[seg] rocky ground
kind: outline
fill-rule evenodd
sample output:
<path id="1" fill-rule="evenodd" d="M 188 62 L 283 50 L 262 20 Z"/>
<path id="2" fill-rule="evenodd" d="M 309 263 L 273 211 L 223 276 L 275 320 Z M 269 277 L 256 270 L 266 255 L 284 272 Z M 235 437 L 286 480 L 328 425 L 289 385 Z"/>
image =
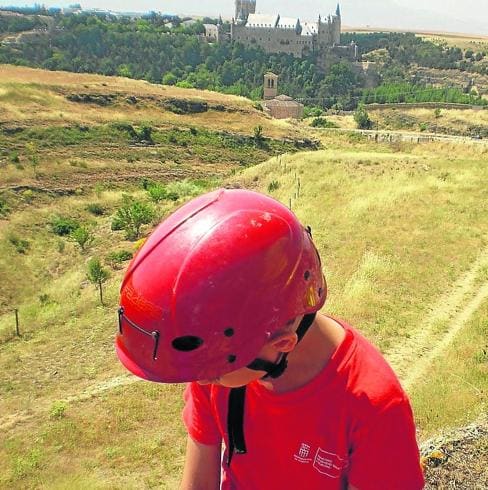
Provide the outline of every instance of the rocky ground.
<path id="1" fill-rule="evenodd" d="M 427 441 L 421 445 L 422 462 L 425 470 L 427 490 L 448 489 L 484 490 L 488 488 L 488 416 L 482 420 L 453 432 Z"/>

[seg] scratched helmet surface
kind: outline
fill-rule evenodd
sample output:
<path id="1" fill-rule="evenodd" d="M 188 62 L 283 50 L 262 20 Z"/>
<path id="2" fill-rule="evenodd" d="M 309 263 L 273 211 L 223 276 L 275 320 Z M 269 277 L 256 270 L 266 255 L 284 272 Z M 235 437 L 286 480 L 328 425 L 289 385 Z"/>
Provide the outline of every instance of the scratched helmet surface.
<path id="1" fill-rule="evenodd" d="M 130 264 L 122 282 L 119 315 L 119 332 L 116 338 L 116 354 L 127 369 L 141 378 L 161 382 L 182 382 L 215 378 L 246 365 L 254 359 L 269 337 L 296 316 L 316 312 L 325 303 L 326 287 L 318 254 L 310 235 L 291 211 L 279 202 L 263 194 L 241 189 L 228 190 L 220 189 L 193 199 L 160 223 L 141 248 Z"/>

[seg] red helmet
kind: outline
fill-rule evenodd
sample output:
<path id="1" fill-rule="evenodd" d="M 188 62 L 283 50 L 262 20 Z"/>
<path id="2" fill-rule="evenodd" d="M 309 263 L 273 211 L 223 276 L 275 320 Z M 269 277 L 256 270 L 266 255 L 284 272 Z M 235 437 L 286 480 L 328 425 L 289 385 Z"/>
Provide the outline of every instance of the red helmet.
<path id="1" fill-rule="evenodd" d="M 119 315 L 119 333 L 116 339 L 116 348 L 119 359 L 129 371 L 145 379 L 161 382 L 182 382 L 215 378 L 247 365 L 254 359 L 271 335 L 296 317 L 318 311 L 325 302 L 326 288 L 319 257 L 308 230 L 303 227 L 292 212 L 279 202 L 267 196 L 247 190 L 225 190 L 221 189 L 193 199 L 164 220 L 149 237 L 132 261 L 122 282 Z"/>

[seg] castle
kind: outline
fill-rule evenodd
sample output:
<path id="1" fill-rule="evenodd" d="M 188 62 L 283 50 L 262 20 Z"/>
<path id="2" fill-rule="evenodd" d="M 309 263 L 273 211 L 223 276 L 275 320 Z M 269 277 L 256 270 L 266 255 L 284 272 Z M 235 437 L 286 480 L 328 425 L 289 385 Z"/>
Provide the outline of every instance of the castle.
<path id="1" fill-rule="evenodd" d="M 317 22 L 301 22 L 299 18 L 282 17 L 278 14 L 256 14 L 256 0 L 235 0 L 235 16 L 232 21 L 231 28 L 231 39 L 247 46 L 260 46 L 266 53 L 281 53 L 290 54 L 297 58 L 301 58 L 312 53 L 318 54 L 319 64 L 325 67 L 328 63 L 342 59 L 353 61 L 357 60 L 357 47 L 355 43 L 344 46 L 340 46 L 341 28 L 341 11 L 338 3 L 335 15 L 329 16 L 323 20 L 320 14 Z"/>

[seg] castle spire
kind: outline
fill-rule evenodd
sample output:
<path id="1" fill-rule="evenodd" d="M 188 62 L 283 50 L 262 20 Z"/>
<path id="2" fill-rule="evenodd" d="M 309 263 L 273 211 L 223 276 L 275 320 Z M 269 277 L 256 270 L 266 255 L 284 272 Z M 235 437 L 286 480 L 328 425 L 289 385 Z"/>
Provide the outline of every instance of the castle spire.
<path id="1" fill-rule="evenodd" d="M 338 2 L 336 10 L 336 15 L 337 17 L 341 17 L 340 5 Z"/>

